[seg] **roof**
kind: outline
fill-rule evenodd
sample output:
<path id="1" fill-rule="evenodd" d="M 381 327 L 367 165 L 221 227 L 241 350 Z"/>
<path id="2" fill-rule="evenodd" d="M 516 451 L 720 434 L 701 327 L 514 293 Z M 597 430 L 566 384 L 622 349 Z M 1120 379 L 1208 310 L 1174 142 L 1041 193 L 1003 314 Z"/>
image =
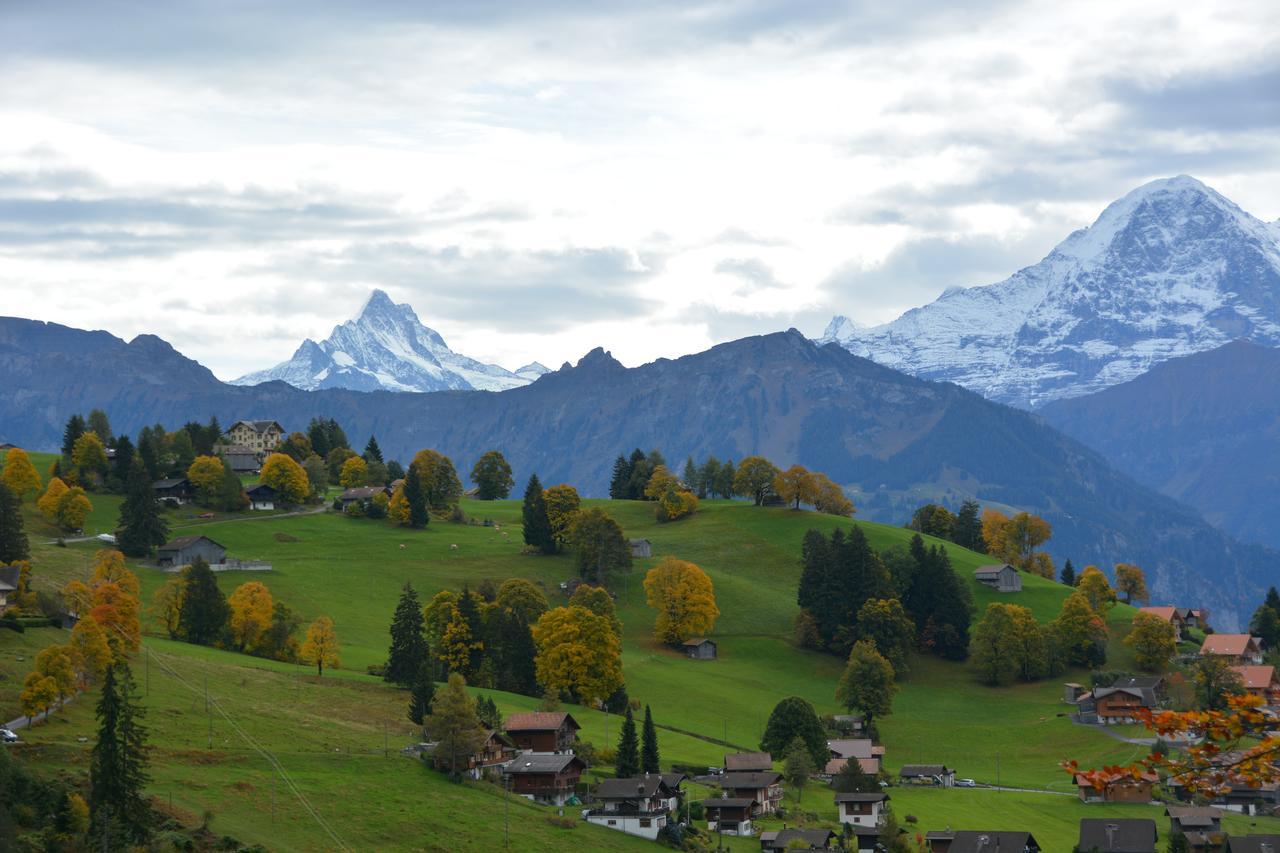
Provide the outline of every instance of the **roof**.
<path id="1" fill-rule="evenodd" d="M 266 433 L 273 425 L 279 432 L 284 432 L 283 427 L 277 421 L 271 420 L 239 420 L 229 429 L 233 430 L 242 424 L 247 426 L 254 431 L 260 433 Z"/>
<path id="2" fill-rule="evenodd" d="M 990 576 L 994 576 L 999 574 L 1006 569 L 1017 571 L 1010 564 L 992 564 L 979 567 L 974 570 L 975 577 Z"/>
<path id="3" fill-rule="evenodd" d="M 747 808 L 758 803 L 754 798 L 742 798 L 735 797 L 731 798 L 710 798 L 703 801 L 704 808 Z"/>
<path id="4" fill-rule="evenodd" d="M 1242 836 L 1238 835 L 1230 836 L 1227 847 L 1228 853 L 1277 853 L 1280 849 L 1280 835 L 1271 834 L 1267 835 L 1250 834 Z"/>
<path id="5" fill-rule="evenodd" d="M 890 799 L 888 795 L 882 792 L 878 793 L 864 793 L 853 792 L 849 793 L 837 793 L 834 800 L 837 804 L 841 803 L 854 802 L 860 803 L 871 802 L 871 803 L 884 801 Z"/>
<path id="6" fill-rule="evenodd" d="M 173 479 L 164 479 L 153 482 L 153 489 L 170 489 L 185 484 L 189 484 L 187 478 L 177 478 Z"/>
<path id="7" fill-rule="evenodd" d="M 1181 614 L 1178 608 L 1171 606 L 1147 606 L 1139 608 L 1139 612 L 1149 614 L 1157 617 L 1167 622 L 1172 622 L 1176 616 L 1181 619 Z"/>
<path id="8" fill-rule="evenodd" d="M 678 772 L 660 773 L 659 774 L 663 781 L 673 792 L 677 790 L 678 786 L 689 778 L 686 774 Z"/>
<path id="9" fill-rule="evenodd" d="M 881 761 L 880 756 L 874 756 L 867 758 L 850 759 L 838 757 L 830 759 L 824 766 L 822 774 L 833 776 L 841 772 L 850 760 L 856 760 L 861 770 L 865 773 L 873 776 L 879 774 Z"/>
<path id="10" fill-rule="evenodd" d="M 1157 832 L 1154 820 L 1130 818 L 1082 818 L 1080 822 L 1080 829 L 1078 847 L 1083 850 L 1097 849 L 1101 853 L 1152 853 L 1155 848 Z"/>
<path id="11" fill-rule="evenodd" d="M 630 799 L 638 796 L 653 797 L 660 794 L 669 795 L 670 791 L 660 774 L 649 774 L 642 777 L 617 778 L 602 780 L 594 791 L 594 796 L 598 799 Z"/>
<path id="12" fill-rule="evenodd" d="M 944 775 L 955 771 L 949 769 L 944 765 L 904 765 L 900 770 L 899 776 L 904 777 Z"/>
<path id="13" fill-rule="evenodd" d="M 1231 667 L 1232 670 L 1239 674 L 1244 687 L 1254 689 L 1266 689 L 1271 685 L 1275 677 L 1275 667 L 1268 665 L 1244 665 Z"/>
<path id="14" fill-rule="evenodd" d="M 828 829 L 802 829 L 790 828 L 762 834 L 760 838 L 762 843 L 769 841 L 772 847 L 779 849 L 786 849 L 796 841 L 806 843 L 812 848 L 825 848 L 830 842 L 835 833 Z"/>
<path id="15" fill-rule="evenodd" d="M 1166 816 L 1182 821 L 1192 818 L 1220 819 L 1223 814 L 1223 810 L 1217 808 L 1205 806 L 1168 806 L 1165 812 Z"/>
<path id="16" fill-rule="evenodd" d="M 947 849 L 949 853 L 1004 853 L 1004 851 L 1016 851 L 1020 853 L 1028 848 L 1039 849 L 1039 844 L 1031 833 L 1024 831 L 959 830 L 955 832 L 950 845 Z"/>
<path id="17" fill-rule="evenodd" d="M 1153 690 L 1146 688 L 1124 686 L 1096 687 L 1092 692 L 1093 699 L 1098 700 L 1119 693 L 1135 696 L 1145 707 L 1154 707 L 1157 701 Z"/>
<path id="18" fill-rule="evenodd" d="M 1245 654 L 1253 640 L 1249 634 L 1211 634 L 1206 637 L 1201 647 L 1200 654 L 1239 656 Z"/>
<path id="19" fill-rule="evenodd" d="M 186 536 L 177 537 L 160 546 L 159 550 L 163 551 L 170 550 L 179 550 L 184 549 L 192 545 L 201 540 L 207 541 L 213 545 L 225 551 L 225 547 L 208 537 L 201 535 Z"/>
<path id="20" fill-rule="evenodd" d="M 277 494 L 277 489 L 266 484 L 260 483 L 245 489 L 245 493 L 250 496 L 271 494 L 273 496 Z"/>
<path id="21" fill-rule="evenodd" d="M 505 772 L 516 775 L 531 774 L 558 773 L 563 771 L 575 762 L 585 768 L 585 764 L 582 759 L 572 753 L 522 753 L 507 764 Z"/>
<path id="22" fill-rule="evenodd" d="M 339 500 L 349 501 L 370 499 L 381 493 L 385 493 L 385 487 L 379 486 L 366 486 L 364 487 L 355 487 L 346 489 L 339 497 Z"/>
<path id="23" fill-rule="evenodd" d="M 827 741 L 827 748 L 839 758 L 869 758 L 875 754 L 873 742 L 869 739 L 836 739 Z"/>
<path id="24" fill-rule="evenodd" d="M 692 638 L 684 642 L 682 645 L 686 647 L 694 647 L 699 646 L 705 643 L 709 643 L 716 646 L 715 641 L 705 638 L 700 638 Z"/>
<path id="25" fill-rule="evenodd" d="M 515 731 L 554 731 L 559 729 L 567 722 L 575 729 L 581 728 L 568 712 L 525 712 L 508 715 L 504 724 L 504 730 L 509 733 Z"/>
<path id="26" fill-rule="evenodd" d="M 1123 778 L 1110 783 L 1107 787 L 1114 788 L 1121 788 L 1130 787 L 1144 783 L 1153 784 L 1159 781 L 1158 775 L 1152 772 L 1144 772 L 1137 778 Z M 1075 784 L 1080 787 L 1085 787 L 1094 788 L 1095 786 L 1082 774 L 1076 774 L 1074 777 Z"/>
<path id="27" fill-rule="evenodd" d="M 720 779 L 720 786 L 725 789 L 753 789 L 757 790 L 766 788 L 778 782 L 782 775 L 774 771 L 766 772 L 727 772 Z"/>
<path id="28" fill-rule="evenodd" d="M 770 753 L 764 752 L 744 752 L 724 755 L 724 765 L 727 772 L 738 771 L 767 770 L 772 769 L 772 757 Z"/>

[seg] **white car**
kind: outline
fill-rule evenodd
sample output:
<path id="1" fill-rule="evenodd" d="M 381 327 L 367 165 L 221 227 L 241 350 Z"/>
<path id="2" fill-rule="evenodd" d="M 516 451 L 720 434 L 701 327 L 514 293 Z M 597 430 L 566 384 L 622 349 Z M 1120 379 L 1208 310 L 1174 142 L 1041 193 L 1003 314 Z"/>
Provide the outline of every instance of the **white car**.
<path id="1" fill-rule="evenodd" d="M 958 787 L 966 787 L 970 788 L 977 787 L 976 781 L 972 779 L 965 778 L 956 780 L 955 785 Z"/>
<path id="2" fill-rule="evenodd" d="M 0 741 L 7 743 L 16 743 L 19 739 L 16 733 L 5 727 L 0 727 Z"/>
<path id="3" fill-rule="evenodd" d="M 115 535 L 107 533 L 97 535 L 96 539 L 105 543 L 112 544 L 116 544 L 117 541 Z"/>

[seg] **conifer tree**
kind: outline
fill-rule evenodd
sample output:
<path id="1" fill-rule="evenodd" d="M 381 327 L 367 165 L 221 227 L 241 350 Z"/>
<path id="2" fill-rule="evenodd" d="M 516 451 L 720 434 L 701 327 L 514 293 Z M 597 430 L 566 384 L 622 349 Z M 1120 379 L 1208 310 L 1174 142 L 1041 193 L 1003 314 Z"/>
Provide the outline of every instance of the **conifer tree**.
<path id="1" fill-rule="evenodd" d="M 424 631 L 424 616 L 418 595 L 410 583 L 406 583 L 396 608 L 390 628 L 391 642 L 384 680 L 394 683 L 407 686 L 413 683 L 427 657 L 427 643 Z"/>
<path id="2" fill-rule="evenodd" d="M 641 767 L 636 727 L 631 709 L 628 706 L 622 727 L 615 762 L 615 774 L 618 779 L 635 777 L 641 774 Z"/>
<path id="3" fill-rule="evenodd" d="M 221 478 L 217 488 L 216 502 L 219 509 L 229 512 L 244 510 L 249 504 L 248 498 L 244 491 L 243 484 L 228 462 L 223 460 Z"/>
<path id="4" fill-rule="evenodd" d="M 660 757 L 656 729 L 652 717 L 650 707 L 646 703 L 642 732 L 641 755 L 640 759 L 642 772 L 655 774 L 660 773 Z"/>
<path id="5" fill-rule="evenodd" d="M 90 777 L 90 803 L 93 837 L 104 848 L 146 843 L 150 834 L 150 808 L 144 796 L 144 790 L 149 778 L 146 772 L 146 730 L 141 721 L 145 712 L 134 703 L 134 689 L 132 676 L 127 664 L 119 663 L 106 670 L 96 713 L 99 724 L 97 740 L 91 754 Z"/>
<path id="6" fill-rule="evenodd" d="M 362 455 L 366 462 L 378 461 L 379 463 L 384 462 L 383 455 L 378 444 L 375 436 L 371 435 Z"/>
<path id="7" fill-rule="evenodd" d="M 135 452 L 134 445 L 127 435 L 121 435 L 116 438 L 115 448 L 115 456 L 112 462 L 112 476 L 122 484 L 126 483 L 134 462 Z"/>
<path id="8" fill-rule="evenodd" d="M 83 435 L 87 428 L 84 418 L 78 414 L 73 414 L 68 420 L 65 426 L 62 444 L 62 456 L 67 459 L 71 458 L 76 441 Z"/>
<path id="9" fill-rule="evenodd" d="M 525 493 L 522 512 L 524 542 L 546 554 L 554 554 L 556 550 L 556 543 L 547 510 L 543 489 L 536 474 L 530 477 Z"/>
<path id="10" fill-rule="evenodd" d="M 416 463 L 411 463 L 405 477 L 403 488 L 403 494 L 408 506 L 408 523 L 411 528 L 421 528 L 427 526 L 429 522 L 429 516 L 425 493 L 422 488 L 420 473 Z"/>
<path id="11" fill-rule="evenodd" d="M 966 500 L 962 504 L 953 527 L 952 540 L 958 545 L 981 553 L 985 552 L 985 544 L 983 540 L 980 514 L 981 508 L 979 502 L 972 500 Z"/>
<path id="12" fill-rule="evenodd" d="M 1061 571 L 1061 584 L 1072 587 L 1076 586 L 1077 576 L 1074 567 L 1070 559 L 1067 559 Z"/>
<path id="13" fill-rule="evenodd" d="M 228 622 L 230 611 L 229 606 L 208 563 L 198 556 L 183 572 L 185 591 L 179 615 L 178 628 L 180 634 L 188 643 L 210 645 L 220 637 Z"/>
<path id="14" fill-rule="evenodd" d="M 29 559 L 29 543 L 24 528 L 19 499 L 7 486 L 0 484 L 0 564 L 12 563 Z"/>
<path id="15" fill-rule="evenodd" d="M 625 456 L 619 455 L 615 461 L 609 488 L 609 497 L 615 500 L 626 499 L 628 495 L 628 486 L 631 474 L 631 469 Z"/>
<path id="16" fill-rule="evenodd" d="M 139 462 L 131 467 L 126 487 L 126 495 L 121 507 L 116 535 L 119 547 L 127 555 L 135 557 L 145 557 L 149 555 L 153 547 L 161 545 L 167 541 L 169 533 L 168 525 L 160 514 L 159 503 L 155 496 L 150 480 L 143 463 Z"/>
<path id="17" fill-rule="evenodd" d="M 435 685 L 431 665 L 425 658 L 419 666 L 412 685 L 408 713 L 409 719 L 419 726 L 424 725 L 425 719 L 431 712 L 431 703 L 435 693 Z"/>

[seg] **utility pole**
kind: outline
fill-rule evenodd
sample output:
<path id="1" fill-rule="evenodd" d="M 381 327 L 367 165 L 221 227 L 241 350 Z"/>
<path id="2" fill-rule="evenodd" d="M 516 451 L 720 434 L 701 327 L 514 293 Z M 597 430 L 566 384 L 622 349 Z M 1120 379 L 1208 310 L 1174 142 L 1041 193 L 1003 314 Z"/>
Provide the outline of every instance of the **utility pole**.
<path id="1" fill-rule="evenodd" d="M 145 673 L 145 695 L 149 697 L 149 666 L 150 656 L 149 647 L 147 647 L 146 652 L 144 669 Z"/>
<path id="2" fill-rule="evenodd" d="M 995 755 L 996 764 L 997 786 L 997 793 L 1000 789 L 1000 767 L 999 754 L 998 751 Z"/>
<path id="3" fill-rule="evenodd" d="M 205 680 L 205 697 L 206 709 L 208 720 L 208 749 L 212 751 L 212 719 L 211 708 L 208 691 L 208 677 L 206 673 Z"/>
<path id="4" fill-rule="evenodd" d="M 511 776 L 508 774 L 504 774 L 504 847 L 509 849 L 509 816 L 510 794 Z"/>
<path id="5" fill-rule="evenodd" d="M 389 757 L 388 736 L 387 725 L 385 720 L 383 724 L 384 734 L 384 758 Z"/>

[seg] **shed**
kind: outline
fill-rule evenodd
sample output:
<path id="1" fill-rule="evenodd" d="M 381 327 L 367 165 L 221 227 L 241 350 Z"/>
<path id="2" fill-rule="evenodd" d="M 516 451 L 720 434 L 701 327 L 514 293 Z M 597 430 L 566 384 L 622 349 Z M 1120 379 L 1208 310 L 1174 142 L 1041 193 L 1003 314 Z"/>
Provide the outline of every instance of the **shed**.
<path id="1" fill-rule="evenodd" d="M 245 494 L 250 499 L 250 510 L 274 510 L 278 497 L 278 493 L 276 489 L 268 485 L 260 483 L 245 490 Z"/>
<path id="2" fill-rule="evenodd" d="M 704 638 L 693 638 L 686 641 L 682 644 L 684 651 L 689 658 L 699 660 L 709 660 L 716 659 L 717 655 L 717 645 L 714 641 Z"/>
<path id="3" fill-rule="evenodd" d="M 159 548 L 157 554 L 157 563 L 162 566 L 180 566 L 189 565 L 196 557 L 201 557 L 211 565 L 218 565 L 226 562 L 226 548 L 206 536 L 185 536 L 173 539 Z"/>
<path id="4" fill-rule="evenodd" d="M 218 453 L 231 468 L 236 474 L 255 473 L 261 469 L 258 452 L 252 447 L 246 446 L 230 445 L 220 447 Z"/>
<path id="5" fill-rule="evenodd" d="M 1086 691 L 1082 684 L 1072 682 L 1064 683 L 1064 702 L 1070 704 L 1077 704 L 1082 696 Z"/>
<path id="6" fill-rule="evenodd" d="M 953 787 L 955 782 L 955 770 L 948 768 L 944 765 L 905 765 L 900 769 L 899 776 L 902 784 L 927 785 L 939 785 L 945 787 Z"/>
<path id="7" fill-rule="evenodd" d="M 646 539 L 630 539 L 629 544 L 632 558 L 647 558 L 652 556 L 652 548 L 650 540 Z"/>
<path id="8" fill-rule="evenodd" d="M 1021 592 L 1022 584 L 1020 575 L 1014 567 L 1008 564 L 986 565 L 975 570 L 974 575 L 976 580 L 984 585 L 1001 592 Z"/>

